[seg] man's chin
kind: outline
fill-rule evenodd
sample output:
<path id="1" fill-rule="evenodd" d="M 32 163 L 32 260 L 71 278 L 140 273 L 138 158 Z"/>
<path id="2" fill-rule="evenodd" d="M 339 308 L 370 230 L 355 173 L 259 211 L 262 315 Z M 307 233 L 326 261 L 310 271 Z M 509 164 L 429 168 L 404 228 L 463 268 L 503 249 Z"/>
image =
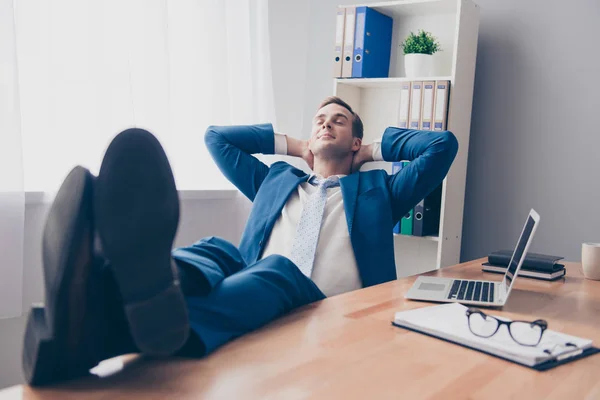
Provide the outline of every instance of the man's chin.
<path id="1" fill-rule="evenodd" d="M 319 146 L 312 149 L 312 152 L 315 157 L 326 159 L 336 158 L 342 158 L 346 156 L 351 152 L 345 151 L 338 146 L 333 143 L 321 143 Z"/>

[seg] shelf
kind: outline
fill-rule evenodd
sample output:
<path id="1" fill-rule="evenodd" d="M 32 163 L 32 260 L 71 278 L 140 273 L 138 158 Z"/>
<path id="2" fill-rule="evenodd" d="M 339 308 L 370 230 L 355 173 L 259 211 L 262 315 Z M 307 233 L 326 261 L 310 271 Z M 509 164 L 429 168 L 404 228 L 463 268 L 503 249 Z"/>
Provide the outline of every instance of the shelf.
<path id="1" fill-rule="evenodd" d="M 395 234 L 393 238 L 397 276 L 404 276 L 408 273 L 417 273 L 456 264 L 460 261 L 467 163 L 473 103 L 473 92 L 479 31 L 480 9 L 474 0 L 401 0 L 397 1 L 375 0 L 376 2 L 358 5 L 368 7 L 393 18 L 393 23 L 388 78 L 332 78 L 333 93 L 346 101 L 362 118 L 364 129 L 364 140 L 368 143 L 378 139 L 387 128 L 398 124 L 401 87 L 412 81 L 450 81 L 451 87 L 447 128 L 453 132 L 459 143 L 459 150 L 447 176 L 442 197 L 439 234 L 425 237 Z M 420 29 L 433 33 L 443 49 L 433 55 L 434 68 L 429 76 L 421 76 L 410 78 L 406 76 L 405 59 L 401 44 L 411 32 L 415 33 Z M 382 169 L 391 174 L 391 163 L 369 163 L 364 169 Z"/>
<path id="2" fill-rule="evenodd" d="M 411 16 L 418 16 L 436 14 L 456 13 L 457 9 L 457 0 L 405 0 L 403 1 L 397 1 L 363 4 L 359 4 L 356 6 L 367 6 L 387 15 L 393 18 L 399 18 Z"/>
<path id="3" fill-rule="evenodd" d="M 406 238 L 412 240 L 426 240 L 428 241 L 439 242 L 439 237 L 437 236 L 416 236 L 410 235 L 398 234 L 394 233 L 394 236 L 397 237 Z"/>
<path id="4" fill-rule="evenodd" d="M 339 85 L 344 85 L 365 88 L 391 88 L 398 87 L 403 83 L 413 81 L 424 81 L 445 80 L 452 81 L 451 76 L 434 76 L 430 77 L 419 77 L 411 78 L 403 77 L 381 78 L 335 78 L 336 83 Z"/>

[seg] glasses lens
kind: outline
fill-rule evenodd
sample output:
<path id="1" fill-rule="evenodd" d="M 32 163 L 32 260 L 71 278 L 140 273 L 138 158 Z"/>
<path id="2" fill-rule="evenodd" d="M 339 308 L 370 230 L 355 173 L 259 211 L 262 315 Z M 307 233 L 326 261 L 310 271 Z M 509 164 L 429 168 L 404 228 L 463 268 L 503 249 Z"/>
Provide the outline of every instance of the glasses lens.
<path id="1" fill-rule="evenodd" d="M 493 335 L 496 331 L 498 327 L 498 321 L 491 317 L 483 315 L 479 313 L 473 313 L 469 315 L 469 326 L 472 332 L 476 335 L 483 337 L 489 337 Z"/>
<path id="2" fill-rule="evenodd" d="M 510 326 L 510 332 L 514 340 L 522 345 L 533 346 L 537 345 L 541 338 L 543 331 L 539 325 L 526 322 L 513 322 Z"/>

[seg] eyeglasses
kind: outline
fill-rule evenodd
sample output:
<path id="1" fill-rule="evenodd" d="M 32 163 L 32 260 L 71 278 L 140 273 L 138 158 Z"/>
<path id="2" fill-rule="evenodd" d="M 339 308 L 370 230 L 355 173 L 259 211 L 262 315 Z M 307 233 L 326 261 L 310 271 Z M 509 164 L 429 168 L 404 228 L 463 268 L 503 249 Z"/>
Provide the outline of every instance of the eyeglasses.
<path id="1" fill-rule="evenodd" d="M 466 312 L 469 328 L 472 333 L 479 337 L 488 338 L 497 333 L 502 325 L 506 325 L 512 339 L 520 345 L 529 346 L 536 346 L 540 342 L 544 332 L 547 328 L 548 324 L 545 320 L 540 319 L 533 321 L 503 321 L 488 315 L 477 309 L 469 308 Z"/>

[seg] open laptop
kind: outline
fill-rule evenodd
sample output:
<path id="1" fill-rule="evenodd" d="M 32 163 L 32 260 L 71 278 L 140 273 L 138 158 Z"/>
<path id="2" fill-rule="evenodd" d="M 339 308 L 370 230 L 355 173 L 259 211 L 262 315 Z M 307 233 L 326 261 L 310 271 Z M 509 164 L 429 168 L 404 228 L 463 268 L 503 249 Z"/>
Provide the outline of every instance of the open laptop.
<path id="1" fill-rule="evenodd" d="M 531 243 L 539 222 L 540 217 L 536 211 L 531 209 L 513 253 L 502 282 L 459 279 L 436 277 L 419 276 L 405 297 L 409 299 L 439 302 L 456 302 L 481 306 L 503 306 L 508 299 L 511 289 Z"/>

